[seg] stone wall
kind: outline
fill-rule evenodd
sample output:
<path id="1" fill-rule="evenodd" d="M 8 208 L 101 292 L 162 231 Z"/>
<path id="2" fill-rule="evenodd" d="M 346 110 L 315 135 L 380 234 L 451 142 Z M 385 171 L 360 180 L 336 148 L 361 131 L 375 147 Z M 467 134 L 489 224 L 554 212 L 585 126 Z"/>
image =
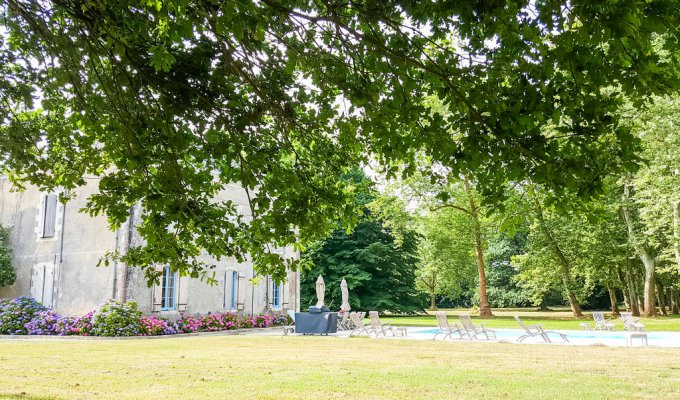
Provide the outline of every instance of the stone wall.
<path id="1" fill-rule="evenodd" d="M 124 250 L 128 239 L 127 225 L 115 232 L 110 231 L 105 216 L 92 217 L 80 212 L 90 194 L 96 193 L 98 180 L 92 178 L 65 204 L 58 203 L 56 210 L 54 236 L 42 238 L 45 209 L 46 195 L 33 186 L 18 192 L 5 177 L 0 177 L 0 224 L 10 228 L 17 280 L 13 285 L 0 288 L 0 297 L 32 296 L 65 315 L 78 315 L 90 311 L 107 299 L 120 297 L 120 279 L 126 278 L 126 299 L 136 301 L 145 313 L 157 313 L 171 317 L 182 311 L 190 313 L 202 313 L 234 310 L 245 314 L 266 312 L 271 309 L 272 282 L 266 277 L 259 277 L 257 286 L 252 284 L 253 272 L 252 264 L 231 259 L 216 262 L 206 256 L 205 261 L 214 263 L 217 285 L 211 287 L 201 280 L 183 277 L 179 278 L 178 309 L 173 311 L 160 311 L 157 306 L 160 288 L 156 286 L 148 287 L 144 275 L 140 270 L 119 264 L 96 267 L 99 261 L 107 251 Z M 288 282 L 281 287 L 282 299 L 281 310 L 288 308 L 295 309 L 298 303 L 299 273 L 289 272 Z M 238 185 L 230 185 L 219 195 L 218 200 L 231 200 L 240 205 L 247 221 L 249 217 L 245 193 Z M 237 290 L 238 304 L 232 308 L 232 270 L 238 274 Z M 132 243 L 139 243 L 140 239 L 132 229 Z M 296 256 L 291 249 L 281 249 L 288 256 Z M 139 210 L 135 210 L 135 223 L 139 222 Z"/>

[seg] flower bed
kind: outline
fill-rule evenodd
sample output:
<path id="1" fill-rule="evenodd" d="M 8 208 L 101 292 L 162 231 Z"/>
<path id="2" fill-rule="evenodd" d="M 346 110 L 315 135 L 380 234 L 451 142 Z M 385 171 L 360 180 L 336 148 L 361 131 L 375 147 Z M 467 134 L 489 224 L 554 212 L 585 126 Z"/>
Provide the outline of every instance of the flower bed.
<path id="1" fill-rule="evenodd" d="M 111 299 L 97 309 L 79 317 L 65 317 L 46 307 L 31 298 L 20 297 L 15 299 L 0 299 L 0 334 L 39 335 L 48 335 L 115 336 L 151 336 L 240 329 L 245 328 L 262 328 L 287 324 L 287 317 L 270 314 L 256 315 L 252 317 L 239 316 L 234 313 L 215 313 L 199 316 L 181 314 L 179 320 L 171 320 L 154 316 L 143 316 L 135 302 L 120 303 Z"/>

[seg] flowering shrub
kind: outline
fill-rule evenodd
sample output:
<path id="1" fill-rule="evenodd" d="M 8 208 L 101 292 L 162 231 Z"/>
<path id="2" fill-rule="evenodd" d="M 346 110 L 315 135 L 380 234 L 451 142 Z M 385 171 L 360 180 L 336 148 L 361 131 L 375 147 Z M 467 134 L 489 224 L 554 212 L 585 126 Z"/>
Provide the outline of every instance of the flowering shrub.
<path id="1" fill-rule="evenodd" d="M 95 311 L 90 311 L 90 312 L 80 317 L 63 317 L 56 323 L 59 327 L 60 331 L 60 335 L 77 335 L 88 336 L 92 334 L 92 319 Z"/>
<path id="2" fill-rule="evenodd" d="M 114 300 L 110 300 L 105 303 L 94 313 L 91 323 L 92 326 L 91 333 L 98 336 L 136 336 L 140 331 L 140 321 L 142 314 L 135 302 L 130 302 L 122 303 Z"/>
<path id="3" fill-rule="evenodd" d="M 203 319 L 190 316 L 182 314 L 180 319 L 175 322 L 178 333 L 190 333 L 197 332 L 201 330 L 203 326 Z"/>
<path id="4" fill-rule="evenodd" d="M 237 315 L 233 313 L 215 313 L 206 315 L 203 319 L 202 327 L 207 331 L 230 330 L 239 328 L 239 320 Z"/>
<path id="5" fill-rule="evenodd" d="M 169 335 L 179 333 L 175 322 L 169 321 L 165 319 L 159 318 L 155 316 L 151 316 L 149 317 L 141 317 L 140 322 L 141 327 L 141 331 L 140 335 L 150 336 L 159 335 Z"/>
<path id="6" fill-rule="evenodd" d="M 19 297 L 15 299 L 0 299 L 0 334 L 19 334 L 24 335 L 29 333 L 24 324 L 30 323 L 38 312 L 46 311 L 48 309 L 40 303 L 33 299 L 28 297 Z"/>
<path id="7" fill-rule="evenodd" d="M 292 321 L 289 316 L 285 315 L 276 315 L 272 321 L 272 325 L 277 326 L 290 324 Z"/>
<path id="8" fill-rule="evenodd" d="M 33 319 L 24 325 L 28 335 L 62 335 L 62 328 L 59 324 L 59 320 L 63 318 L 53 310 L 38 311 L 34 316 Z"/>
<path id="9" fill-rule="evenodd" d="M 285 325 L 288 321 L 287 316 L 270 314 L 240 317 L 232 312 L 210 314 L 203 316 L 193 316 L 182 314 L 176 322 L 155 316 L 143 316 L 134 302 L 121 303 L 113 300 L 106 301 L 98 310 L 90 312 L 80 317 L 63 317 L 32 299 L 24 296 L 14 299 L 0 299 L 0 334 L 57 335 L 66 335 L 129 336 L 140 335 L 147 336 L 210 331 L 232 330 L 242 328 L 263 328 L 278 325 Z"/>

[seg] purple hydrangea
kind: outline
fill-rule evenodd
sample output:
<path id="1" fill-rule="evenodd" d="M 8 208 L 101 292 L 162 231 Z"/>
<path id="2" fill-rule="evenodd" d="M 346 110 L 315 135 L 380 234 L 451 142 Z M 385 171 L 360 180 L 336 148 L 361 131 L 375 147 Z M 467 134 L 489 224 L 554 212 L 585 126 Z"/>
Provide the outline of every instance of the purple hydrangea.
<path id="1" fill-rule="evenodd" d="M 19 297 L 14 299 L 0 299 L 0 334 L 12 334 L 27 335 L 28 331 L 25 325 L 33 320 L 37 313 L 48 310 L 49 309 L 31 297 Z"/>
<path id="2" fill-rule="evenodd" d="M 35 314 L 32 320 L 24 325 L 28 335 L 61 335 L 62 329 L 58 322 L 63 318 L 59 314 L 52 310 L 48 310 L 44 311 L 40 311 Z"/>

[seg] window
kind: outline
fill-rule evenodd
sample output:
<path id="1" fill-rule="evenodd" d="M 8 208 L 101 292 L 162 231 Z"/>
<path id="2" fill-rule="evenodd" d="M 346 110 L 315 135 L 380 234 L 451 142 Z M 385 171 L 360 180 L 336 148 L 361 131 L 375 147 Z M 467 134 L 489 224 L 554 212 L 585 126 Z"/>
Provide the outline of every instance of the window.
<path id="1" fill-rule="evenodd" d="M 162 293 L 161 310 L 164 311 L 176 310 L 176 298 L 177 294 L 176 288 L 178 279 L 177 278 L 177 273 L 171 271 L 169 266 L 167 266 L 163 269 L 162 286 Z"/>
<path id="2" fill-rule="evenodd" d="M 277 309 L 281 308 L 281 284 L 279 283 L 273 282 L 272 285 L 272 307 L 273 309 Z"/>
<path id="3" fill-rule="evenodd" d="M 231 292 L 230 305 L 230 309 L 236 309 L 238 281 L 238 272 L 232 270 L 231 275 Z"/>
<path id="4" fill-rule="evenodd" d="M 41 238 L 51 238 L 55 236 L 56 228 L 57 204 L 58 199 L 56 194 L 48 194 L 43 198 L 42 211 L 42 227 Z"/>

